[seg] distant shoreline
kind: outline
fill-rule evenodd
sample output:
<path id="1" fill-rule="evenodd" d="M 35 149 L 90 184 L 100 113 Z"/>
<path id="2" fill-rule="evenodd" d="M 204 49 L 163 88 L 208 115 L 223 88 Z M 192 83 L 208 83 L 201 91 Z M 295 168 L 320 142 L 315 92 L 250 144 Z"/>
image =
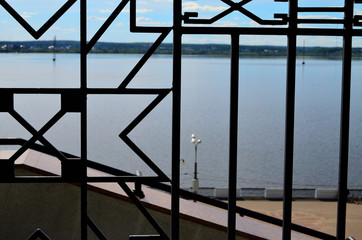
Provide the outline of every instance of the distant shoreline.
<path id="1" fill-rule="evenodd" d="M 80 53 L 80 41 L 71 41 L 63 40 L 55 42 L 53 41 L 0 41 L 0 53 Z M 152 43 L 120 43 L 98 42 L 89 53 L 118 54 L 145 54 L 152 45 Z M 185 55 L 223 56 L 230 56 L 230 45 L 224 44 L 183 44 L 182 49 L 182 54 Z M 287 46 L 266 46 L 268 45 L 259 46 L 239 45 L 239 55 L 247 57 L 258 57 L 262 56 L 269 57 L 282 57 L 287 55 Z M 297 47 L 297 56 L 315 57 L 342 58 L 343 49 L 340 47 Z M 155 54 L 172 54 L 172 43 L 164 43 L 159 46 L 155 52 Z M 354 57 L 362 57 L 362 48 L 353 48 L 352 53 Z"/>

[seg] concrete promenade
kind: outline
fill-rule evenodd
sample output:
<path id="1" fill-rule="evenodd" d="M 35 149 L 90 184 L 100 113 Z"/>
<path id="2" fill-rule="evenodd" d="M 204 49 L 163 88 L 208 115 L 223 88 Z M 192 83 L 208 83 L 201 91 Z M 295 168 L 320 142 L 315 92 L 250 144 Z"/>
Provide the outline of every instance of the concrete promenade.
<path id="1" fill-rule="evenodd" d="M 292 219 L 293 223 L 318 230 L 332 235 L 336 235 L 337 202 L 333 201 L 303 200 L 293 201 L 292 209 L 293 209 Z M 244 201 L 238 201 L 237 205 L 248 209 L 257 211 L 281 219 L 282 215 L 283 201 L 257 200 L 246 200 Z M 357 239 L 362 239 L 362 204 L 352 203 L 348 203 L 347 207 L 346 232 L 346 236 L 351 236 Z"/>

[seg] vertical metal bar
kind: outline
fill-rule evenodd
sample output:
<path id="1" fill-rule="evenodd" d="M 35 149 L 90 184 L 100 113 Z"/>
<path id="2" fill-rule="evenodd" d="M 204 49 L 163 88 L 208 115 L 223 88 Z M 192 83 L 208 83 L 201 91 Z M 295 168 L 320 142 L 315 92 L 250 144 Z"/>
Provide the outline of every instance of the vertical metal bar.
<path id="1" fill-rule="evenodd" d="M 81 117 L 81 163 L 82 161 L 81 176 L 81 240 L 87 240 L 87 219 L 88 221 L 87 212 L 87 182 L 86 178 L 87 174 L 87 168 L 86 164 L 87 156 L 87 105 L 86 101 L 87 97 L 87 0 L 80 0 L 80 43 L 81 47 L 80 66 L 81 67 L 80 72 L 80 90 L 83 100 L 82 98 Z"/>
<path id="2" fill-rule="evenodd" d="M 283 211 L 283 240 L 291 240 L 292 205 L 292 195 L 293 173 L 293 163 L 294 141 L 294 125 L 295 103 L 295 83 L 296 61 L 296 46 L 297 14 L 298 0 L 293 1 L 289 1 L 289 16 L 290 22 L 289 22 L 288 45 L 287 68 L 286 98 L 286 109 L 285 132 L 285 137 L 284 182 Z"/>
<path id="3" fill-rule="evenodd" d="M 339 168 L 338 197 L 337 229 L 337 239 L 345 239 L 346 217 L 346 204 L 348 193 L 347 184 L 348 176 L 349 136 L 350 108 L 350 98 L 351 76 L 352 47 L 352 39 L 353 17 L 353 1 L 345 0 L 345 19 L 343 49 L 344 50 L 343 59 L 341 104 L 341 112 L 340 135 L 340 145 Z"/>
<path id="4" fill-rule="evenodd" d="M 237 175 L 237 154 L 238 126 L 238 104 L 239 82 L 239 34 L 231 34 L 231 63 L 230 86 L 230 123 L 229 130 L 230 128 L 229 139 L 229 185 L 228 208 L 228 239 L 230 240 L 235 239 L 236 213 L 236 191 L 237 183 L 236 179 Z"/>
<path id="5" fill-rule="evenodd" d="M 181 116 L 181 58 L 182 36 L 181 28 L 182 20 L 181 16 L 182 6 L 181 7 L 182 1 L 180 0 L 174 0 L 173 9 L 173 80 L 173 87 L 172 116 L 172 173 L 171 206 L 171 240 L 179 240 L 179 218 L 180 202 L 179 198 L 180 194 L 180 138 Z"/>

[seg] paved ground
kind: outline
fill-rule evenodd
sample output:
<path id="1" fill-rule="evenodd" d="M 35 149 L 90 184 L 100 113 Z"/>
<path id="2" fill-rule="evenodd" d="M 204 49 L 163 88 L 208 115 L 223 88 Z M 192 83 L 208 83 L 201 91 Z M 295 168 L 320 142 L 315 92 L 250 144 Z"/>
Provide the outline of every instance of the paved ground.
<path id="1" fill-rule="evenodd" d="M 308 227 L 327 233 L 334 235 L 336 234 L 337 202 L 333 202 L 312 200 L 298 200 L 293 202 L 293 213 L 292 217 L 293 223 Z M 362 239 L 362 204 L 348 203 L 347 208 L 347 213 L 346 236 L 352 236 L 357 240 Z M 244 201 L 238 201 L 236 205 L 253 210 L 257 210 L 265 214 L 282 219 L 282 201 L 254 200 L 246 200 Z"/>

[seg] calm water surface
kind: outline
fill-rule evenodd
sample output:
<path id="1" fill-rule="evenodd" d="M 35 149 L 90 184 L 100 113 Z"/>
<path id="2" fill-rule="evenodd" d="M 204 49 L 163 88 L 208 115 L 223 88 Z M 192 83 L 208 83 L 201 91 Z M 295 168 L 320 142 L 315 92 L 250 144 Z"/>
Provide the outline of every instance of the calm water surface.
<path id="1" fill-rule="evenodd" d="M 282 187 L 283 178 L 286 58 L 240 58 L 239 136 L 238 143 L 238 187 Z M 189 140 L 192 133 L 203 142 L 198 148 L 198 174 L 201 187 L 227 187 L 228 164 L 229 98 L 230 59 L 226 58 L 194 57 L 182 58 L 182 102 L 181 157 L 187 163 L 181 166 L 181 186 L 190 187 L 194 169 L 194 147 Z M 340 60 L 307 59 L 306 66 L 297 61 L 294 183 L 296 187 L 334 186 L 338 183 L 339 127 L 342 64 Z M 89 159 L 113 166 L 131 172 L 141 170 L 145 176 L 154 174 L 123 142 L 117 135 L 157 96 L 153 95 L 88 95 L 88 153 Z M 75 88 L 80 86 L 79 56 L 70 54 L 58 55 L 56 63 L 52 63 L 52 54 L 0 54 L 1 73 L 0 87 Z M 169 177 L 171 172 L 171 95 L 169 95 L 128 135 Z M 349 182 L 350 187 L 362 187 L 362 105 L 362 61 L 354 60 L 352 72 L 352 89 Z M 88 88 L 111 88 L 118 87 L 139 59 L 141 55 L 89 55 L 88 60 Z M 60 108 L 60 95 L 15 95 L 15 109 L 37 129 L 41 128 Z M 128 88 L 169 88 L 172 84 L 172 57 L 159 55 L 152 58 L 129 84 Z M 44 135 L 57 149 L 80 155 L 80 116 L 76 113 L 69 113 Z M 0 113 L 1 127 L 0 137 L 21 137 L 29 140 L 30 134 L 6 113 Z"/>

